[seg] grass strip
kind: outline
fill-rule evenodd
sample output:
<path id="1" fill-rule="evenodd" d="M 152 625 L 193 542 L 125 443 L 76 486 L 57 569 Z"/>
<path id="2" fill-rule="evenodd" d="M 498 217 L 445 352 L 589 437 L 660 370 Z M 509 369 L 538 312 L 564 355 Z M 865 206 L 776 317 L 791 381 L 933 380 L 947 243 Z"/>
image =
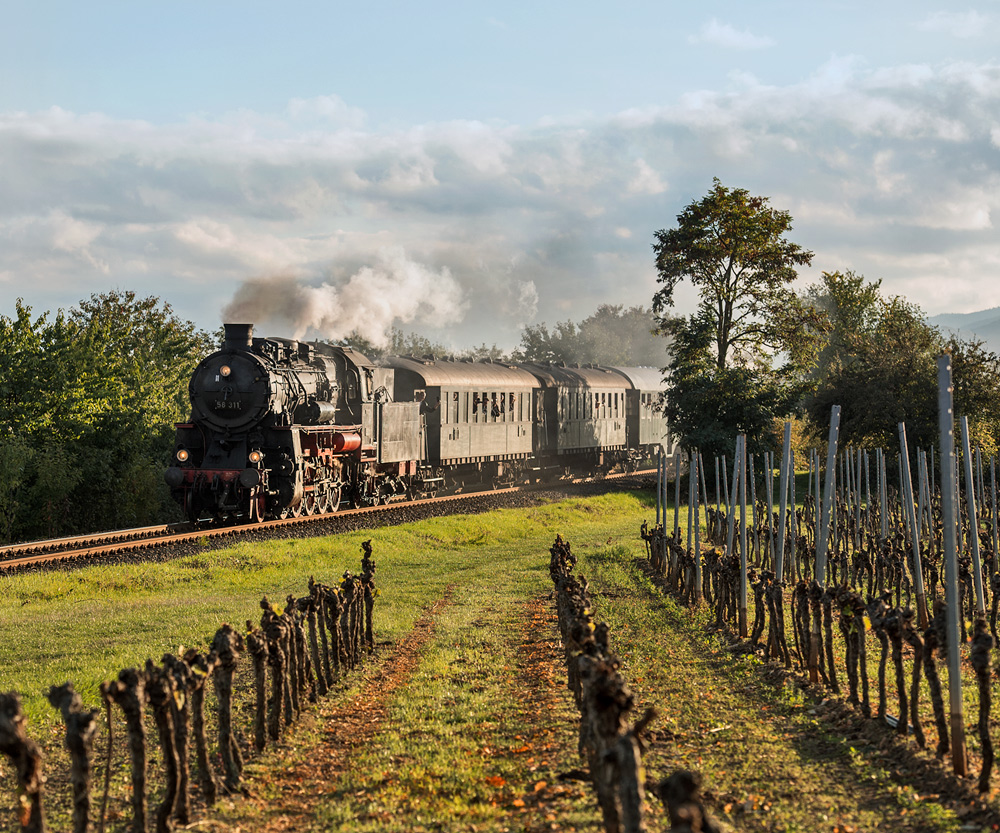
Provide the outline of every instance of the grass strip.
<path id="1" fill-rule="evenodd" d="M 962 828 L 959 814 L 888 777 L 879 763 L 879 750 L 871 746 L 861 754 L 805 701 L 794 687 L 777 688 L 764 679 L 758 658 L 733 652 L 724 640 L 708 633 L 706 615 L 688 611 L 654 587 L 633 549 L 612 546 L 589 554 L 579 565 L 590 577 L 597 615 L 610 624 L 612 637 L 640 706 L 655 705 L 662 711 L 646 761 L 650 778 L 666 775 L 680 767 L 703 772 L 706 783 L 705 797 L 725 820 L 743 830 L 826 831 L 953 831 Z"/>

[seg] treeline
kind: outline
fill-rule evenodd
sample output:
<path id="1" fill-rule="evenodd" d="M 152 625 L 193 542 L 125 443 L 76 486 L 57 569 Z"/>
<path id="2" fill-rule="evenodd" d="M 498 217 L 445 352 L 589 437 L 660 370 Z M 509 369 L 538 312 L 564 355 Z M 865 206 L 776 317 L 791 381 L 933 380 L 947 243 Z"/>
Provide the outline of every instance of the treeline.
<path id="1" fill-rule="evenodd" d="M 674 436 L 685 448 L 700 448 L 706 456 L 732 455 L 733 437 L 745 433 L 750 449 L 761 451 L 777 448 L 784 419 L 797 415 L 804 445 L 825 440 L 832 404 L 841 405 L 840 440 L 844 446 L 890 447 L 902 421 L 916 446 L 934 446 L 937 429 L 936 356 L 951 353 L 957 413 L 968 416 L 975 443 L 991 454 L 1000 445 L 1000 421 L 995 404 L 1000 388 L 1000 358 L 979 340 L 947 336 L 927 322 L 922 310 L 902 297 L 883 293 L 881 283 L 849 271 L 823 272 L 820 282 L 803 292 L 796 291 L 797 269 L 810 264 L 814 254 L 785 237 L 792 227 L 790 213 L 770 207 L 768 198 L 725 187 L 717 178 L 707 195 L 684 208 L 674 227 L 656 232 L 653 246 L 660 287 L 652 301 L 659 328 L 672 338 L 666 413 Z M 689 315 L 673 315 L 675 288 L 687 282 L 699 293 L 696 311 Z"/>
<path id="2" fill-rule="evenodd" d="M 955 412 L 968 417 L 970 434 L 986 454 L 996 453 L 1000 439 L 1000 411 L 996 408 L 1000 389 L 1000 357 L 975 337 L 964 339 L 929 325 L 922 310 L 902 297 L 883 294 L 879 281 L 869 281 L 856 273 L 823 273 L 822 282 L 810 289 L 805 297 L 827 316 L 815 367 L 805 380 L 808 388 L 802 404 L 818 435 L 826 431 L 832 405 L 841 405 L 840 439 L 843 446 L 890 447 L 898 438 L 897 424 L 904 421 L 913 446 L 926 448 L 936 445 L 939 435 L 936 357 L 948 352 L 952 358 Z"/>
<path id="3" fill-rule="evenodd" d="M 0 316 L 0 540 L 4 542 L 155 523 L 179 517 L 163 481 L 163 467 L 173 446 L 174 423 L 188 418 L 187 382 L 199 359 L 214 348 L 217 339 L 176 316 L 168 305 L 153 297 L 141 299 L 126 290 L 92 296 L 69 310 L 38 315 L 18 300 L 14 317 Z"/>
<path id="4" fill-rule="evenodd" d="M 189 419 L 188 381 L 199 360 L 219 346 L 219 333 L 209 333 L 178 317 L 168 304 L 155 297 L 139 298 L 133 292 L 117 291 L 92 296 L 69 310 L 38 314 L 18 300 L 13 317 L 0 316 L 0 543 L 181 520 L 162 477 L 174 447 L 174 424 Z M 666 364 L 664 340 L 653 334 L 652 311 L 640 307 L 604 306 L 580 323 L 562 322 L 550 331 L 545 324 L 524 328 L 521 346 L 510 353 L 486 344 L 461 352 L 456 358 L 532 361 L 596 362 L 615 365 Z M 389 346 L 381 350 L 356 334 L 345 341 L 375 359 L 388 355 L 448 355 L 448 350 L 418 334 L 394 330 Z"/>
<path id="5" fill-rule="evenodd" d="M 435 356 L 462 359 L 520 362 L 563 362 L 568 365 L 593 363 L 611 366 L 647 366 L 661 368 L 666 365 L 668 341 L 658 334 L 651 308 L 640 306 L 609 305 L 603 304 L 591 315 L 578 322 L 566 320 L 550 326 L 545 322 L 523 327 L 519 346 L 508 352 L 497 346 L 484 344 L 459 352 L 416 333 L 406 333 L 394 328 L 387 347 L 378 347 L 357 332 L 342 341 L 372 358 L 394 355 Z"/>

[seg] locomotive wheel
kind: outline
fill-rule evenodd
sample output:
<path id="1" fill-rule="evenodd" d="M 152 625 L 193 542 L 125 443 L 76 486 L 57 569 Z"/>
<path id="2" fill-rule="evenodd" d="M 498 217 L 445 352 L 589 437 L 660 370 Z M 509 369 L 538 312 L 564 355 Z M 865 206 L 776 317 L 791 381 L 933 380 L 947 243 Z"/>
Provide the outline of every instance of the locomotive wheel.
<path id="1" fill-rule="evenodd" d="M 337 512 L 341 504 L 342 493 L 341 487 L 337 486 L 330 488 L 327 494 L 328 506 L 326 512 Z"/>
<path id="2" fill-rule="evenodd" d="M 324 487 L 318 494 L 316 501 L 316 513 L 321 515 L 329 512 L 329 491 L 327 487 Z"/>
<path id="3" fill-rule="evenodd" d="M 311 516 L 317 514 L 317 498 L 315 492 L 309 492 L 304 495 L 301 505 L 302 509 L 302 514 L 306 516 Z"/>
<path id="4" fill-rule="evenodd" d="M 184 495 L 184 513 L 190 522 L 195 523 L 199 520 L 199 513 L 195 510 L 194 495 L 192 490 L 187 490 Z"/>

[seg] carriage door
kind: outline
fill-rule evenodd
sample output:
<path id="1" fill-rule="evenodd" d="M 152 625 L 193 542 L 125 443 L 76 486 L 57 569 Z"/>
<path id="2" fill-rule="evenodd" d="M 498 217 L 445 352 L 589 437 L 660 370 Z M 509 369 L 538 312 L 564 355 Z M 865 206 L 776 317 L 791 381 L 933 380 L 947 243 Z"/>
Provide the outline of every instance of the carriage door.
<path id="1" fill-rule="evenodd" d="M 546 388 L 536 388 L 532 390 L 533 438 L 533 448 L 538 452 L 543 452 L 552 447 L 552 440 L 545 400 Z"/>

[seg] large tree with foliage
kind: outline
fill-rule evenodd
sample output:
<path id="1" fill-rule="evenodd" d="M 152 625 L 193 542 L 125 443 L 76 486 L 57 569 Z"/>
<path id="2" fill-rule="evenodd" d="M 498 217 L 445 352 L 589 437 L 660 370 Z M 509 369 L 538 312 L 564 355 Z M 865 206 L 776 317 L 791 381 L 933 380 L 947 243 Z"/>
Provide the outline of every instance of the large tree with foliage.
<path id="1" fill-rule="evenodd" d="M 745 431 L 751 444 L 772 443 L 775 418 L 787 413 L 800 394 L 803 372 L 815 356 L 816 338 L 823 325 L 823 316 L 795 293 L 791 285 L 797 276 L 796 267 L 810 264 L 813 254 L 785 238 L 792 227 L 790 213 L 770 207 L 768 198 L 750 195 L 745 189 L 728 189 L 717 178 L 707 196 L 689 205 L 677 216 L 677 227 L 656 231 L 653 247 L 660 286 L 652 301 L 661 331 L 673 338 L 667 413 L 674 433 L 682 444 L 718 452 L 731 445 L 734 434 Z M 696 312 L 688 317 L 671 317 L 666 313 L 673 305 L 676 286 L 686 280 L 700 293 Z"/>
<path id="2" fill-rule="evenodd" d="M 187 382 L 196 362 L 214 347 L 212 338 L 176 316 L 168 305 L 155 298 L 138 298 L 132 292 L 112 292 L 93 296 L 70 310 L 37 317 L 18 300 L 14 318 L 0 317 L 0 536 L 21 538 L 132 525 L 162 519 L 172 506 L 161 475 L 173 442 L 173 424 L 188 418 Z"/>
<path id="3" fill-rule="evenodd" d="M 818 436 L 823 434 L 832 404 L 842 407 L 840 431 L 844 445 L 898 447 L 898 423 L 905 422 L 911 447 L 935 445 L 938 441 L 937 386 L 936 358 L 947 351 L 952 357 L 956 416 L 968 415 L 973 438 L 990 450 L 996 448 L 1000 427 L 994 400 L 1000 387 L 1000 358 L 975 339 L 945 338 L 938 329 L 928 324 L 920 308 L 898 296 L 882 296 L 879 281 L 870 281 L 854 273 L 823 273 L 821 284 L 811 288 L 807 297 L 826 312 L 831 324 L 815 370 L 812 393 L 806 398 L 806 407 Z"/>

